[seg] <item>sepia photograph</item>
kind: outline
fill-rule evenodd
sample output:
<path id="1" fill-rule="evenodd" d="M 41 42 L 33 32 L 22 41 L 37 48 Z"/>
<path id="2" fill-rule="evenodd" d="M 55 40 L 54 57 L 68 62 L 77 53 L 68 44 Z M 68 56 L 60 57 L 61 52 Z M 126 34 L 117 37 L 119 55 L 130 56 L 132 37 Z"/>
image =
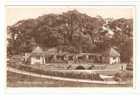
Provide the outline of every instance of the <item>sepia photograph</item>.
<path id="1" fill-rule="evenodd" d="M 134 23 L 135 15 L 135 6 L 97 6 L 63 6 L 8 6 L 6 8 L 6 49 L 6 64 L 6 83 L 7 87 L 101 87 L 99 88 L 106 87 L 132 87 L 133 89 L 134 83 L 134 65 L 133 61 L 134 41 L 134 31 L 135 27 Z"/>

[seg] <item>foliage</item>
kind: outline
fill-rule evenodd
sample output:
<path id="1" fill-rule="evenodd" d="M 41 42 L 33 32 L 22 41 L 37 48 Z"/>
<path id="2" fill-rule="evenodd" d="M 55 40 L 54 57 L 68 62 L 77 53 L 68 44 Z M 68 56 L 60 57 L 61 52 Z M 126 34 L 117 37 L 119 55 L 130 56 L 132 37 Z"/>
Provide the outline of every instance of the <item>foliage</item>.
<path id="1" fill-rule="evenodd" d="M 85 68 L 84 67 L 80 65 L 81 66 L 77 66 L 76 69 L 79 70 L 84 70 Z"/>
<path id="2" fill-rule="evenodd" d="M 132 40 L 133 34 L 133 20 L 131 19 L 126 19 L 122 18 L 118 19 L 111 19 L 107 24 L 107 20 L 102 18 L 101 16 L 96 17 L 92 17 L 82 13 L 80 13 L 76 10 L 70 10 L 72 11 L 65 12 L 62 14 L 49 14 L 41 16 L 35 19 L 31 19 L 23 20 L 19 21 L 13 25 L 7 27 L 8 36 L 7 41 L 8 41 L 7 52 L 8 55 L 12 55 L 19 54 L 32 51 L 34 47 L 38 45 L 42 47 L 43 48 L 48 48 L 55 47 L 65 51 L 77 53 L 78 52 L 100 52 L 112 46 L 118 48 L 120 53 L 122 54 L 121 59 L 124 62 L 128 62 L 129 60 L 133 55 L 132 56 L 133 38 Z M 109 31 L 104 29 L 103 26 L 113 31 L 114 33 L 110 39 L 110 36 Z"/>
<path id="3" fill-rule="evenodd" d="M 133 74 L 131 72 L 123 71 L 124 72 L 119 72 L 114 75 L 114 80 L 117 81 L 123 81 L 132 80 L 133 78 Z"/>

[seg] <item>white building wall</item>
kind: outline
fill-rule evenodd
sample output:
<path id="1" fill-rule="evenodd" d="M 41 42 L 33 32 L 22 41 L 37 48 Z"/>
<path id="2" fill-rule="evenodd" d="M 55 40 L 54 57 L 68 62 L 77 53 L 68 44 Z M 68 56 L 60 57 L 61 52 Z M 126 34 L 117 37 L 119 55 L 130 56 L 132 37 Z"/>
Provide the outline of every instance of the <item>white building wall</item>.
<path id="1" fill-rule="evenodd" d="M 31 57 L 31 64 L 37 64 L 35 63 L 43 64 L 44 59 L 42 58 L 44 57 L 40 57 L 40 59 L 34 58 L 36 57 Z"/>
<path id="2" fill-rule="evenodd" d="M 115 64 L 120 62 L 120 58 L 118 57 L 115 58 L 115 59 L 112 57 L 109 58 L 109 63 L 111 64 Z"/>

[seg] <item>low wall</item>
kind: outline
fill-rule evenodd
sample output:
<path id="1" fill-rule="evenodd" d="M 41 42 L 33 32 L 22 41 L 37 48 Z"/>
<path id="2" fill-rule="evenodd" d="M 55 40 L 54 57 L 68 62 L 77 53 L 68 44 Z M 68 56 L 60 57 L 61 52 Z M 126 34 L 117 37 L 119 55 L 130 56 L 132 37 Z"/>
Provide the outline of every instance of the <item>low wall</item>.
<path id="1" fill-rule="evenodd" d="M 79 66 L 81 66 L 85 68 L 85 69 L 96 70 L 126 70 L 126 68 L 127 64 L 122 63 L 120 64 L 73 64 L 68 66 L 71 66 L 70 70 L 71 69 L 75 69 Z"/>
<path id="2" fill-rule="evenodd" d="M 105 65 L 106 67 L 105 71 L 106 70 L 126 70 L 127 64 L 123 63 L 119 64 L 109 64 Z"/>

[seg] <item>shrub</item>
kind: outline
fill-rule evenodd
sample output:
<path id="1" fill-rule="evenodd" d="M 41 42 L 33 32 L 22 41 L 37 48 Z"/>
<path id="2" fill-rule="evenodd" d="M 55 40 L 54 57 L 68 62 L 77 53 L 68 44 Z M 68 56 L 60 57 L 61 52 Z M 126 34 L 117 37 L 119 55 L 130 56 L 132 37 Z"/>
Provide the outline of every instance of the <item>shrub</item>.
<path id="1" fill-rule="evenodd" d="M 70 65 L 66 68 L 69 69 L 73 67 Z"/>
<path id="2" fill-rule="evenodd" d="M 133 64 L 127 64 L 127 65 L 126 69 L 129 70 L 133 70 Z"/>
<path id="3" fill-rule="evenodd" d="M 123 71 L 124 72 L 119 72 L 114 75 L 114 80 L 117 81 L 125 81 L 129 80 L 133 78 L 133 74 L 131 72 Z"/>
<path id="4" fill-rule="evenodd" d="M 15 67 L 16 67 L 16 68 L 24 71 L 31 72 L 39 74 L 48 75 L 53 76 L 64 77 L 71 78 L 82 79 L 97 80 L 103 80 L 100 76 L 99 74 L 95 73 L 90 73 L 83 71 L 82 72 L 75 70 L 74 71 L 72 70 L 66 71 L 62 70 L 64 71 L 58 70 L 43 70 L 34 68 L 30 66 L 26 65 L 23 64 L 23 65 L 12 66 Z M 80 69 L 81 69 L 81 68 L 79 65 Z M 83 66 L 82 67 L 83 69 Z"/>
<path id="5" fill-rule="evenodd" d="M 84 67 L 80 65 L 81 66 L 76 67 L 77 70 L 85 70 L 85 68 Z"/>
<path id="6" fill-rule="evenodd" d="M 65 72 L 59 71 L 55 71 L 49 70 L 51 71 L 47 71 L 46 74 L 48 75 L 61 77 L 74 78 L 79 79 L 83 79 L 96 80 L 103 80 L 100 76 L 100 75 L 96 73 L 92 73 L 80 72 L 81 73 L 74 71 L 75 72 L 71 71 L 65 71 L 67 72 L 63 71 Z"/>
<path id="7" fill-rule="evenodd" d="M 88 68 L 90 70 L 94 68 L 96 66 L 92 65 Z"/>

